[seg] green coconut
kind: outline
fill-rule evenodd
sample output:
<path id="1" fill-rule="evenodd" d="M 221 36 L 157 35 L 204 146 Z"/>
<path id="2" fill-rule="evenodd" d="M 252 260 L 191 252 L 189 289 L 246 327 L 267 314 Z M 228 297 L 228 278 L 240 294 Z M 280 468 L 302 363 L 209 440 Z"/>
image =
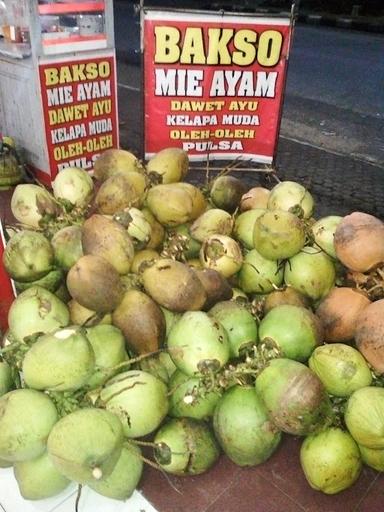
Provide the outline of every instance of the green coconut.
<path id="1" fill-rule="evenodd" d="M 11 332 L 16 341 L 23 341 L 26 337 L 40 333 L 47 333 L 52 332 L 69 324 L 69 311 L 66 305 L 61 300 L 48 290 L 38 286 L 34 286 L 24 291 L 13 301 L 8 314 L 8 324 Z"/>
<path id="2" fill-rule="evenodd" d="M 198 217 L 194 215 L 194 205 L 193 198 L 187 189 L 179 186 L 179 183 L 169 183 L 171 184 L 157 185 L 151 188 L 148 192 L 146 200 L 146 204 L 155 217 L 163 226 L 172 227 L 191 221 Z"/>
<path id="3" fill-rule="evenodd" d="M 384 449 L 384 389 L 372 386 L 367 386 L 358 389 L 350 395 L 345 409 L 344 418 L 347 428 L 357 443 L 368 448 L 377 449 Z"/>
<path id="4" fill-rule="evenodd" d="M 264 258 L 274 260 L 284 259 L 292 257 L 300 251 L 304 245 L 305 241 L 305 232 L 304 223 L 293 213 L 281 210 L 274 210 L 272 211 L 267 211 L 256 219 L 253 232 L 253 239 L 254 247 Z"/>
<path id="5" fill-rule="evenodd" d="M 190 228 L 190 232 L 193 238 L 203 243 L 207 237 L 216 234 L 220 234 L 230 236 L 232 232 L 234 221 L 233 217 L 227 212 L 224 210 L 216 208 L 211 208 L 198 217 L 193 223 Z"/>
<path id="6" fill-rule="evenodd" d="M 128 359 L 128 355 L 125 346 L 125 339 L 121 330 L 114 326 L 105 324 L 93 326 L 86 329 L 86 336 L 93 350 L 95 359 L 94 371 L 85 385 L 92 389 L 102 385 L 112 376 L 119 371 L 119 365 Z"/>
<path id="7" fill-rule="evenodd" d="M 14 217 L 21 223 L 27 226 L 35 228 L 39 228 L 42 220 L 44 216 L 55 216 L 61 211 L 54 197 L 44 188 L 38 185 L 32 184 L 18 184 L 13 193 L 11 201 L 11 210 Z"/>
<path id="8" fill-rule="evenodd" d="M 271 260 L 264 257 L 255 249 L 254 249 L 246 253 L 243 264 L 240 269 L 238 276 L 239 280 L 239 284 L 243 292 L 248 293 L 267 293 L 272 291 L 282 284 L 283 280 L 283 269 L 279 261 L 275 260 Z"/>
<path id="9" fill-rule="evenodd" d="M 289 259 L 286 263 L 284 269 L 284 278 L 285 284 L 294 288 L 312 300 L 318 300 L 324 298 L 329 292 L 335 284 L 336 274 L 335 267 L 331 258 L 321 250 L 314 247 L 304 247 L 301 251 Z"/>
<path id="10" fill-rule="evenodd" d="M 123 428 L 120 419 L 109 411 L 93 407 L 79 409 L 64 416 L 54 425 L 49 434 L 47 444 L 48 455 L 59 472 L 69 479 L 82 484 L 88 484 L 110 476 L 120 456 L 124 440 Z"/>
<path id="11" fill-rule="evenodd" d="M 268 198 L 268 209 L 273 210 L 283 210 L 292 212 L 306 219 L 310 218 L 314 209 L 314 199 L 307 189 L 299 183 L 291 181 L 282 181 L 273 187 Z"/>
<path id="12" fill-rule="evenodd" d="M 170 392 L 170 404 L 169 415 L 173 417 L 188 417 L 200 420 L 212 417 L 216 406 L 221 396 L 217 391 L 213 391 L 205 392 L 201 389 L 199 394 L 199 388 L 200 378 L 186 375 L 179 370 L 176 370 L 171 377 L 168 385 Z"/>
<path id="13" fill-rule="evenodd" d="M 309 366 L 318 376 L 323 383 L 328 393 L 341 397 L 346 397 L 352 394 L 356 390 L 362 387 L 370 386 L 372 382 L 372 376 L 371 371 L 366 361 L 360 352 L 351 346 L 339 343 L 332 343 L 317 347 L 313 352 L 308 362 Z"/>
<path id="14" fill-rule="evenodd" d="M 70 480 L 61 474 L 53 464 L 47 452 L 45 452 L 35 459 L 14 463 L 14 475 L 17 482 L 20 493 L 25 500 L 40 500 L 55 496 L 67 488 L 71 484 Z"/>
<path id="15" fill-rule="evenodd" d="M 42 233 L 26 230 L 22 230 L 13 235 L 7 244 L 3 256 L 3 261 L 5 269 L 14 280 L 30 282 L 41 278 L 52 270 L 54 262 L 54 254 L 53 249 L 49 241 Z"/>
<path id="16" fill-rule="evenodd" d="M 254 226 L 257 219 L 266 212 L 266 208 L 259 208 L 255 209 L 250 209 L 244 212 L 237 216 L 234 226 L 233 233 L 234 238 L 240 242 L 245 248 L 250 250 L 254 248 L 253 236 Z"/>
<path id="17" fill-rule="evenodd" d="M 185 178 L 188 172 L 189 166 L 189 160 L 187 152 L 180 148 L 172 147 L 160 150 L 147 162 L 147 171 L 159 176 L 163 184 L 178 182 Z"/>
<path id="18" fill-rule="evenodd" d="M 224 452 L 236 464 L 242 466 L 255 466 L 267 460 L 276 450 L 281 440 L 281 433 L 269 418 L 267 410 L 254 387 L 235 385 L 226 391 L 217 404 L 214 414 L 213 424 L 215 434 Z"/>
<path id="19" fill-rule="evenodd" d="M 206 238 L 201 246 L 200 255 L 200 261 L 204 268 L 210 268 L 216 270 L 226 278 L 230 277 L 239 271 L 243 263 L 243 257 L 240 245 L 232 238 L 226 235 L 215 234 Z"/>
<path id="20" fill-rule="evenodd" d="M 157 429 L 167 414 L 169 407 L 168 392 L 166 384 L 161 380 L 147 372 L 139 370 L 128 370 L 117 375 L 105 383 L 100 393 L 98 403 L 115 415 L 120 418 L 124 429 L 125 436 L 131 438 L 141 437 L 150 433 Z"/>
<path id="21" fill-rule="evenodd" d="M 362 462 L 358 446 L 350 434 L 344 431 L 340 428 L 333 427 L 309 436 L 305 439 L 301 447 L 300 454 L 300 459 L 301 465 L 307 480 L 311 487 L 324 493 L 332 495 L 342 491 L 353 485 L 358 478 L 362 468 Z"/>
<path id="22" fill-rule="evenodd" d="M 287 305 L 281 305 L 275 307 L 267 313 L 261 321 L 259 327 L 259 333 L 260 343 L 264 343 L 268 346 L 275 347 L 279 350 L 282 356 L 302 362 L 306 362 L 311 355 L 313 351 L 323 340 L 323 334 L 322 327 L 318 318 L 309 310 L 301 306 Z"/>
<path id="23" fill-rule="evenodd" d="M 334 244 L 334 237 L 336 229 L 343 217 L 340 216 L 327 216 L 316 221 L 311 228 L 312 233 L 314 238 L 314 242 L 325 252 L 330 256 L 335 259 L 337 259 L 336 251 Z"/>
<path id="24" fill-rule="evenodd" d="M 46 444 L 47 438 L 53 426 L 58 420 L 58 414 L 52 400 L 46 394 L 36 390 L 30 389 L 17 389 L 7 393 L 0 398 L 0 458 L 7 461 L 13 462 L 29 460 L 36 458 L 43 454 L 46 449 Z"/>
<path id="25" fill-rule="evenodd" d="M 170 355 L 177 367 L 186 374 L 191 376 L 197 373 L 203 373 L 209 371 L 210 368 L 218 369 L 224 365 L 228 360 L 230 355 L 230 346 L 227 334 L 224 328 L 218 321 L 202 311 L 186 311 L 172 328 L 168 336 L 167 342 Z"/>
<path id="26" fill-rule="evenodd" d="M 94 188 L 93 182 L 88 172 L 81 168 L 73 167 L 67 167 L 58 173 L 52 183 L 52 187 L 55 198 L 67 201 L 73 205 L 82 208 L 84 208 L 88 206 L 93 196 Z"/>
<path id="27" fill-rule="evenodd" d="M 227 332 L 230 349 L 231 357 L 239 357 L 241 349 L 251 346 L 256 345 L 258 338 L 258 328 L 254 317 L 245 307 L 233 301 L 228 300 L 228 301 L 219 302 L 208 311 L 209 315 L 219 321 L 226 331 Z"/>
<path id="28" fill-rule="evenodd" d="M 362 445 L 358 445 L 363 463 L 376 470 L 376 471 L 383 472 L 384 470 L 384 449 L 376 449 L 368 448 Z"/>
<path id="29" fill-rule="evenodd" d="M 143 470 L 143 460 L 140 449 L 136 444 L 126 443 L 123 447 L 119 458 L 111 474 L 107 477 L 89 482 L 88 486 L 100 495 L 117 500 L 125 501 L 132 495 L 140 480 Z"/>
<path id="30" fill-rule="evenodd" d="M 91 376 L 95 367 L 95 355 L 91 345 L 85 334 L 85 330 L 76 326 L 72 326 L 39 337 L 26 354 L 22 365 L 23 377 L 28 387 L 40 390 L 63 391 L 75 391 L 84 386 Z"/>
<path id="31" fill-rule="evenodd" d="M 155 437 L 154 441 L 157 446 L 155 449 L 155 458 L 164 471 L 176 475 L 198 475 L 208 470 L 219 459 L 220 451 L 217 442 L 209 426 L 204 422 L 189 418 L 176 418 L 170 420 L 160 428 Z"/>
<path id="32" fill-rule="evenodd" d="M 331 403 L 324 387 L 318 376 L 302 363 L 286 358 L 272 359 L 256 379 L 256 389 L 267 409 L 270 418 L 281 431 L 296 435 L 306 435 L 317 432 L 331 424 L 334 418 Z"/>
<path id="33" fill-rule="evenodd" d="M 75 225 L 71 225 L 63 228 L 56 232 L 51 241 L 54 253 L 55 264 L 67 271 L 70 269 L 83 254 L 83 250 L 81 238 L 82 236 L 82 227 Z"/>

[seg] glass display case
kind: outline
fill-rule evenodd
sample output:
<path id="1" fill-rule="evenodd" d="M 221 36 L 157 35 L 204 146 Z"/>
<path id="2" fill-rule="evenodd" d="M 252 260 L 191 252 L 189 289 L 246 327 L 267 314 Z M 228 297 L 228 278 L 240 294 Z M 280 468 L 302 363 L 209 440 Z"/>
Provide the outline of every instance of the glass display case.
<path id="1" fill-rule="evenodd" d="M 29 27 L 29 16 L 27 0 L 0 0 L 0 54 L 6 55 L 12 58 L 21 59 L 31 56 L 30 32 Z"/>
<path id="2" fill-rule="evenodd" d="M 40 0 L 38 3 L 38 12 L 41 31 L 42 54 L 47 55 L 66 53 L 69 51 L 79 51 L 100 49 L 107 47 L 107 38 L 105 16 L 105 5 L 104 1 L 89 0 L 87 1 L 76 1 L 70 0 L 62 1 L 48 1 Z"/>
<path id="3" fill-rule="evenodd" d="M 108 0 L 89 0 L 85 1 L 73 0 L 0 0 L 0 54 L 19 59 L 28 57 L 33 54 L 38 57 L 69 53 L 97 50 L 114 47 L 113 37 L 112 12 L 112 2 Z"/>

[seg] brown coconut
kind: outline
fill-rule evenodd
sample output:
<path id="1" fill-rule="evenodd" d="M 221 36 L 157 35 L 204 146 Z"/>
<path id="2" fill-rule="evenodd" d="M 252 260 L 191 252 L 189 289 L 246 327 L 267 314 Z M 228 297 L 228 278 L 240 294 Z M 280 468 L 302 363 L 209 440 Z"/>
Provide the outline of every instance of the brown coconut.
<path id="1" fill-rule="evenodd" d="M 195 269 L 196 274 L 202 283 L 207 295 L 207 299 L 202 309 L 206 312 L 218 302 L 225 301 L 231 299 L 233 295 L 233 291 L 232 288 L 224 276 L 214 269 L 201 269 L 203 270 Z"/>
<path id="2" fill-rule="evenodd" d="M 334 245 L 337 258 L 349 269 L 360 272 L 365 272 L 372 269 L 384 261 L 384 223 L 379 219 L 371 215 L 360 212 L 354 212 L 349 215 L 345 216 L 337 226 L 334 237 Z"/>
<path id="3" fill-rule="evenodd" d="M 98 212 L 103 214 L 112 215 L 129 207 L 140 207 L 144 199 L 146 188 L 146 181 L 145 176 L 135 172 L 123 173 L 119 173 L 110 177 L 102 184 L 95 197 L 95 204 Z"/>
<path id="4" fill-rule="evenodd" d="M 268 204 L 269 195 L 271 191 L 263 187 L 254 187 L 249 190 L 241 197 L 240 204 L 240 211 L 243 212 L 252 209 L 266 209 Z"/>
<path id="5" fill-rule="evenodd" d="M 361 313 L 371 302 L 364 293 L 352 288 L 344 287 L 333 288 L 321 302 L 316 310 L 316 314 L 322 322 L 324 329 L 324 340 L 328 342 L 345 342 L 354 339 L 358 318 Z"/>
<path id="6" fill-rule="evenodd" d="M 265 298 L 263 309 L 265 315 L 272 309 L 277 306 L 284 305 L 291 305 L 308 308 L 309 302 L 308 298 L 295 289 L 291 287 L 287 287 L 281 290 L 275 290 L 269 293 Z"/>
<path id="7" fill-rule="evenodd" d="M 115 267 L 119 274 L 124 274 L 129 273 L 134 256 L 134 245 L 126 229 L 119 223 L 102 215 L 94 214 L 85 221 L 82 227 L 82 245 L 84 254 L 93 254 L 102 257 Z"/>
<path id="8" fill-rule="evenodd" d="M 128 348 L 141 355 L 158 350 L 164 341 L 166 324 L 163 312 L 157 304 L 146 294 L 138 290 L 132 289 L 126 292 L 120 304 L 114 311 L 112 315 L 112 323 L 123 332 Z"/>
<path id="9" fill-rule="evenodd" d="M 163 226 L 157 220 L 150 210 L 145 207 L 141 210 L 146 220 L 150 223 L 151 227 L 151 236 L 149 241 L 146 246 L 147 249 L 155 249 L 161 246 L 163 242 L 165 234 L 165 230 Z"/>
<path id="10" fill-rule="evenodd" d="M 118 173 L 143 172 L 143 167 L 141 163 L 133 153 L 121 149 L 111 148 L 101 153 L 94 165 L 94 175 L 97 180 L 104 181 L 113 175 Z"/>
<path id="11" fill-rule="evenodd" d="M 355 338 L 356 346 L 376 372 L 380 374 L 384 373 L 384 298 L 368 305 L 357 318 L 357 324 L 355 332 Z"/>
<path id="12" fill-rule="evenodd" d="M 190 310 L 200 310 L 205 303 L 207 296 L 203 285 L 193 269 L 183 263 L 169 259 L 159 259 L 150 267 L 144 270 L 142 275 L 145 291 L 160 305 L 172 311 L 178 312 L 182 312 Z"/>
<path id="13" fill-rule="evenodd" d="M 98 313 L 106 313 L 114 310 L 122 300 L 124 292 L 124 288 L 119 275 L 115 268 L 106 260 L 102 257 L 90 254 L 82 256 L 69 271 L 67 277 L 67 285 L 69 292 L 74 299 L 83 306 Z"/>
<path id="14" fill-rule="evenodd" d="M 73 299 L 71 299 L 67 305 L 69 310 L 70 316 L 70 323 L 74 325 L 85 325 L 88 327 L 94 326 L 100 324 L 112 324 L 111 313 L 103 314 L 99 314 L 94 311 L 88 309 L 83 306 Z"/>

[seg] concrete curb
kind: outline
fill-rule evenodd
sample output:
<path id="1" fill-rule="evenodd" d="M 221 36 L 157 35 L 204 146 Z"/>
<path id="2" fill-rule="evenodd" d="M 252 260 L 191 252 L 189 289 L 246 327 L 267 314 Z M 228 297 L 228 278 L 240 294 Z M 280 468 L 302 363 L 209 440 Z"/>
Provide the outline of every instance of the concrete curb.
<path id="1" fill-rule="evenodd" d="M 346 16 L 333 16 L 327 15 L 299 13 L 298 17 L 298 21 L 302 23 L 313 25 L 326 26 L 356 30 L 378 33 L 384 33 L 384 22 L 380 21 L 376 22 L 368 21 L 361 19 L 356 19 Z"/>

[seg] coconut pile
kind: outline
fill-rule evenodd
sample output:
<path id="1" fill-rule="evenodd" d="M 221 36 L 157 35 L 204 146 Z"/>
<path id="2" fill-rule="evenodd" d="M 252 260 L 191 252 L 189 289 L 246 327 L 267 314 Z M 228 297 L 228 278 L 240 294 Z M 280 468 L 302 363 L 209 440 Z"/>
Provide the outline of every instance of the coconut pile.
<path id="1" fill-rule="evenodd" d="M 146 462 L 171 475 L 198 475 L 212 467 L 223 452 L 238 466 L 257 466 L 272 457 L 286 433 L 303 437 L 299 460 L 310 487 L 330 495 L 354 485 L 364 465 L 384 471 L 384 263 L 384 225 L 381 220 L 363 212 L 314 219 L 314 199 L 300 183 L 277 180 L 271 190 L 258 186 L 248 190 L 241 178 L 222 172 L 199 187 L 185 181 L 189 168 L 188 154 L 177 148 L 165 148 L 144 164 L 128 151 L 108 150 L 96 160 L 93 179 L 81 168 L 67 168 L 57 175 L 50 191 L 37 184 L 20 184 L 14 190 L 10 207 L 17 222 L 7 229 L 9 237 L 2 261 L 18 292 L 8 314 L 9 330 L 3 336 L 0 357 L 0 467 L 12 467 L 22 496 L 30 501 L 57 495 L 73 481 L 112 499 L 126 500 L 138 485 Z"/>

